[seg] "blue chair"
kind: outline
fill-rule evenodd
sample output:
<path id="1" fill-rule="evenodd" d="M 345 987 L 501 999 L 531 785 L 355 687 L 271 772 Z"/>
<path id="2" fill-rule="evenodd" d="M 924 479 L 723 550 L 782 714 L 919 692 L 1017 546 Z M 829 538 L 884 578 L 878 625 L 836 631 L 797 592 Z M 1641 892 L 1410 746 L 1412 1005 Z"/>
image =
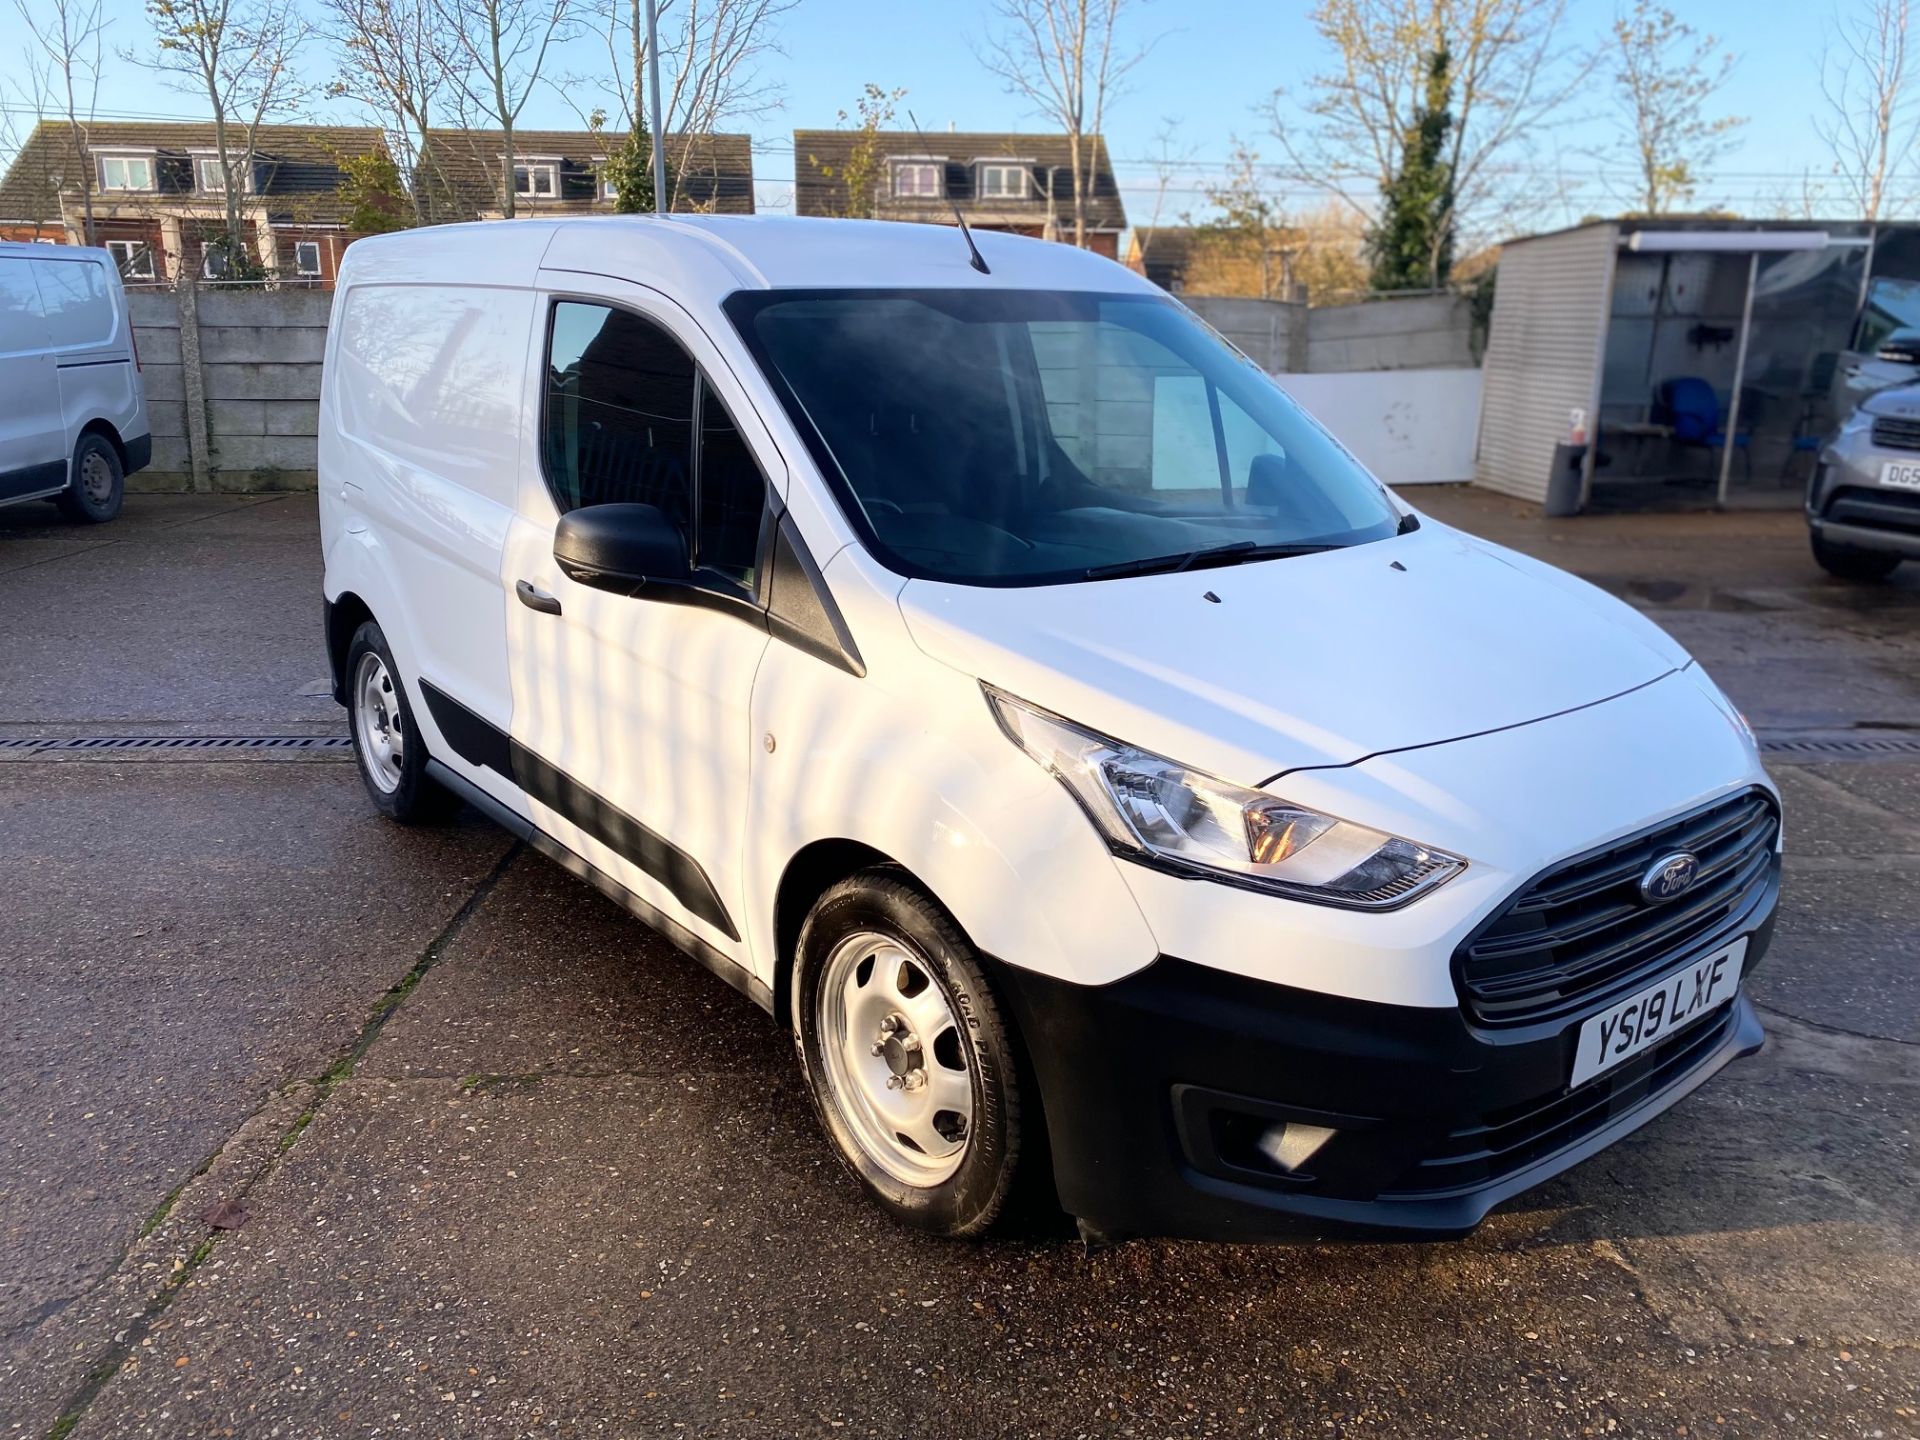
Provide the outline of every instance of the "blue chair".
<path id="1" fill-rule="evenodd" d="M 1679 377 L 1662 382 L 1657 388 L 1653 413 L 1654 420 L 1669 427 L 1672 442 L 1683 447 L 1705 448 L 1712 452 L 1731 444 L 1742 456 L 1746 473 L 1751 478 L 1751 432 L 1743 429 L 1729 436 L 1723 428 L 1716 395 L 1711 385 L 1700 377 Z"/>

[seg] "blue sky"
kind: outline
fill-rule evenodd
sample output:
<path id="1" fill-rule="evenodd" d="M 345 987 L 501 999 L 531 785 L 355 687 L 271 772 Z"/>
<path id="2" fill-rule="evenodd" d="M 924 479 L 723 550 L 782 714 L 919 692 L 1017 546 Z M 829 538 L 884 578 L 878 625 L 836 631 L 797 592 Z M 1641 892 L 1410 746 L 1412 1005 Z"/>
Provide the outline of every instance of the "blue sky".
<path id="1" fill-rule="evenodd" d="M 978 65 L 968 44 L 991 23 L 989 0 L 802 0 L 779 30 L 783 51 L 766 68 L 785 90 L 782 108 L 746 125 L 760 146 L 754 161 L 764 207 L 779 208 L 790 200 L 792 127 L 829 125 L 867 81 L 909 90 L 906 101 L 926 129 L 1033 129 L 1044 125 Z M 1236 134 L 1271 160 L 1278 155 L 1257 109 L 1277 85 L 1296 86 L 1324 62 L 1305 4 L 1249 0 L 1147 0 L 1130 17 L 1136 36 L 1159 39 L 1124 95 L 1111 106 L 1108 129 L 1134 220 L 1147 220 L 1156 183 L 1148 159 L 1163 121 L 1176 120 L 1178 144 L 1194 157 L 1165 201 L 1163 223 L 1199 203 L 1208 165 L 1224 162 Z M 1809 120 L 1820 104 L 1817 70 L 1835 12 L 1826 0 L 1791 6 L 1744 0 L 1669 0 L 1688 23 L 1719 36 L 1741 61 L 1724 92 L 1725 111 L 1750 117 L 1736 148 L 1718 163 L 1700 197 L 1752 213 L 1769 213 L 1807 169 L 1823 171 L 1827 161 Z M 192 100 L 163 90 L 151 75 L 110 58 L 100 104 L 102 119 L 124 114 L 194 116 Z M 1590 174 L 1596 162 L 1585 157 L 1609 139 L 1605 96 L 1597 87 L 1586 111 L 1540 141 L 1535 153 L 1578 174 Z M 1607 0 L 1571 0 L 1566 42 L 1584 49 L 1596 45 L 1614 6 Z M 148 33 L 138 0 L 107 0 L 115 46 L 144 45 Z M 522 123 L 572 126 L 575 114 L 558 95 L 540 95 Z M 19 50 L 0 33 L 0 78 L 8 92 L 21 77 Z M 1536 206 L 1540 225 L 1578 219 L 1563 204 Z M 592 46 L 576 46 L 561 68 L 586 68 L 599 57 Z M 351 121 L 348 106 L 321 104 L 314 118 Z M 1575 208 L 1608 209 L 1598 193 L 1589 192 Z M 316 50 L 311 63 L 323 74 L 327 58 Z"/>

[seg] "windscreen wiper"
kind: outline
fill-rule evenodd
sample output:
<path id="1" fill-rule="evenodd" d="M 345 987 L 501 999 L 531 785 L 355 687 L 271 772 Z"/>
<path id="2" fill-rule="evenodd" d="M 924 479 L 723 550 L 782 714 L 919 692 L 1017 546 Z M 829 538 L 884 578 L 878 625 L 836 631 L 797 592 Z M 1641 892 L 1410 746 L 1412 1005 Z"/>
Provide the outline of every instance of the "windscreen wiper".
<path id="1" fill-rule="evenodd" d="M 1086 579 L 1118 578 L 1159 573 L 1179 573 L 1189 569 L 1318 553 L 1342 547 L 1326 543 L 1262 543 L 1244 540 L 1217 546 L 1090 567 L 1083 573 Z"/>

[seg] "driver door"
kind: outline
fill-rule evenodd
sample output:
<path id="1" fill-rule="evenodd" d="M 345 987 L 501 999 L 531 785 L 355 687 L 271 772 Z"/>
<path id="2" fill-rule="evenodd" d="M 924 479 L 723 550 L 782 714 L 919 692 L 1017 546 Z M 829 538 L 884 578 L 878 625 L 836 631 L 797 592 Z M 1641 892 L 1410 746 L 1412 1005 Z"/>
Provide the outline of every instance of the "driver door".
<path id="1" fill-rule="evenodd" d="M 774 451 L 709 341 L 678 310 L 644 287 L 590 277 L 548 273 L 534 334 L 533 393 L 539 440 L 529 449 L 505 555 L 509 661 L 513 686 L 512 763 L 536 825 L 713 951 L 746 966 L 742 857 L 753 734 L 749 707 L 754 676 L 769 640 L 762 601 L 762 525 L 771 493 Z M 688 548 L 691 584 L 643 587 L 631 597 L 576 583 L 553 560 L 554 528 L 566 510 L 612 501 L 653 504 L 679 527 Z"/>

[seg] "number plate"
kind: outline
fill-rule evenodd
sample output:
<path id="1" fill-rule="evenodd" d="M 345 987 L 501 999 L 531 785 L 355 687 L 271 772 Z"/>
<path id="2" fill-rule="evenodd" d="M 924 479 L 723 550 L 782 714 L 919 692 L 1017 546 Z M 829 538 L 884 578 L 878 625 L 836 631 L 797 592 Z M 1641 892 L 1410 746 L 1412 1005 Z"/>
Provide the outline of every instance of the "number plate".
<path id="1" fill-rule="evenodd" d="M 1890 461 L 1883 464 L 1880 476 L 1880 484 L 1889 487 L 1920 490 L 1920 462 L 1908 461 Z"/>
<path id="2" fill-rule="evenodd" d="M 1676 971 L 1658 983 L 1582 1023 L 1570 1085 L 1579 1086 L 1729 1001 L 1737 991 L 1748 941 L 1745 937 Z"/>

